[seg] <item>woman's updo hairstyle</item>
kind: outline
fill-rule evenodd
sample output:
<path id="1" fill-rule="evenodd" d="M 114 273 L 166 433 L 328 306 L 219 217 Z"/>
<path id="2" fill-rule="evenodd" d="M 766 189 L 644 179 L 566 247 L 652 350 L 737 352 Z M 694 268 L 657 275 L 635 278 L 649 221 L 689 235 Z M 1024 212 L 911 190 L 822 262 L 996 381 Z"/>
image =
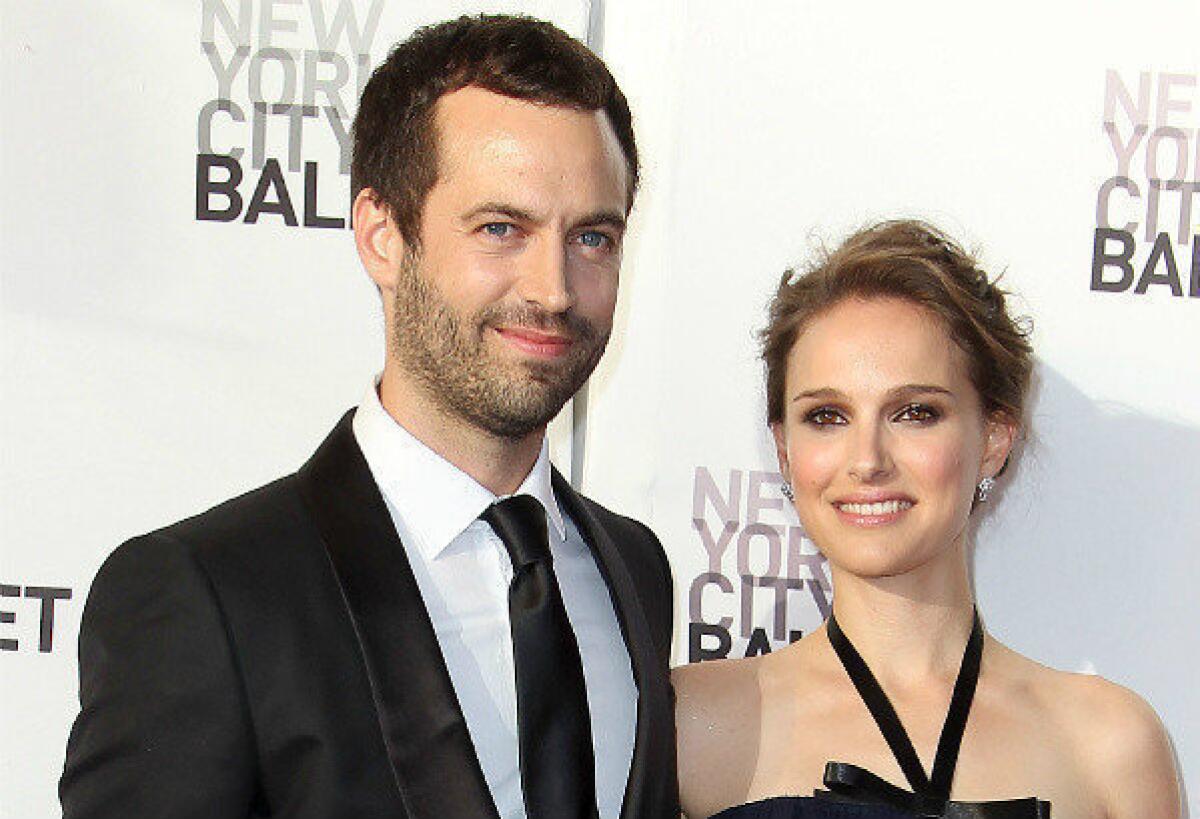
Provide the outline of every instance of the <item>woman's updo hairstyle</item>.
<path id="1" fill-rule="evenodd" d="M 788 356 L 806 325 L 819 315 L 848 298 L 896 298 L 922 306 L 940 319 L 953 340 L 967 355 L 970 380 L 980 396 L 985 415 L 1002 414 L 1015 424 L 1021 425 L 1032 367 L 1032 354 L 1026 322 L 1015 320 L 1006 312 L 1005 293 L 978 268 L 974 258 L 938 229 L 921 221 L 901 220 L 878 223 L 858 231 L 832 251 L 825 250 L 804 272 L 786 271 L 769 308 L 768 324 L 760 333 L 767 378 L 768 423 L 781 423 L 785 413 L 785 377 Z"/>

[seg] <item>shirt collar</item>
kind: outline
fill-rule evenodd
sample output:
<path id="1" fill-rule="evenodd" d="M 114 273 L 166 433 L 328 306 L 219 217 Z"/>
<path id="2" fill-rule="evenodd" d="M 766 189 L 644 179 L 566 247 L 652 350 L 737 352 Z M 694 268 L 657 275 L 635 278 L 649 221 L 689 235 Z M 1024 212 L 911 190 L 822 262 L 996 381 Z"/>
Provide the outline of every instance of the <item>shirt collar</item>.
<path id="1" fill-rule="evenodd" d="M 459 535 L 475 522 L 484 510 L 498 499 L 492 492 L 421 442 L 385 411 L 378 397 L 376 383 L 368 388 L 353 418 L 353 432 L 381 492 L 398 513 L 414 546 L 428 559 L 438 558 Z M 546 511 L 550 529 L 562 543 L 566 536 L 565 522 L 553 492 L 548 444 L 544 438 L 537 460 L 514 495 L 528 494 L 538 500 Z"/>

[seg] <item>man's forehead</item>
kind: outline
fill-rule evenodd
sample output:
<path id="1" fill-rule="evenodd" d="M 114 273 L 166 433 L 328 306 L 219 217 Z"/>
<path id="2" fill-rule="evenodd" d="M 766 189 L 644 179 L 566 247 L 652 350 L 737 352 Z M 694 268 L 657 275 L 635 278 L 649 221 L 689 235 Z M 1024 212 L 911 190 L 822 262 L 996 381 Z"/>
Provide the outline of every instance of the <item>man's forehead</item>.
<path id="1" fill-rule="evenodd" d="M 434 109 L 440 182 L 450 181 L 465 167 L 509 172 L 516 176 L 546 174 L 570 175 L 605 186 L 618 183 L 615 193 L 623 202 L 627 171 L 622 149 L 604 110 L 581 110 L 517 99 L 472 86 L 442 96 Z"/>

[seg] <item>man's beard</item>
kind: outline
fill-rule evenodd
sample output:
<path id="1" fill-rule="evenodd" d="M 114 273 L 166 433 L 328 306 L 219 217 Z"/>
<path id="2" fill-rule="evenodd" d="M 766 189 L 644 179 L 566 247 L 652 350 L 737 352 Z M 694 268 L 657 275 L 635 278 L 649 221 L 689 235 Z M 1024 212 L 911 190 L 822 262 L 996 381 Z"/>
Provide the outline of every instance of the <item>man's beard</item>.
<path id="1" fill-rule="evenodd" d="M 548 424 L 589 377 L 603 354 L 609 335 L 573 312 L 551 313 L 532 305 L 492 305 L 472 315 L 463 317 L 441 298 L 434 287 L 422 276 L 419 254 L 406 254 L 397 283 L 392 345 L 402 369 L 415 378 L 441 409 L 492 435 L 510 439 L 519 439 Z M 488 329 L 501 326 L 532 329 L 567 337 L 572 342 L 563 357 L 545 361 L 504 361 L 486 347 L 485 336 Z"/>

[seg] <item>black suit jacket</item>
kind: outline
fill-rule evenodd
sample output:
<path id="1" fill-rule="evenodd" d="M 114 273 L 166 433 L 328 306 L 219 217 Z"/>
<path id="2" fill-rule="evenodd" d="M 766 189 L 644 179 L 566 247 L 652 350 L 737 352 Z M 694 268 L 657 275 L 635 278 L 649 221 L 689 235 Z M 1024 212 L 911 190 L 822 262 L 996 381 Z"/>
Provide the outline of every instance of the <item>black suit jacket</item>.
<path id="1" fill-rule="evenodd" d="M 101 568 L 89 594 L 80 637 L 80 714 L 70 735 L 60 793 L 66 819 L 228 819 L 264 816 L 304 819 L 471 819 L 498 815 L 488 791 L 430 621 L 386 506 L 355 441 L 349 412 L 300 471 L 181 523 L 122 544 Z M 621 819 L 678 818 L 672 709 L 668 673 L 672 602 L 670 571 L 660 544 L 646 526 L 610 512 L 573 491 L 556 472 L 553 488 L 587 541 L 610 591 L 638 690 L 635 746 Z"/>

